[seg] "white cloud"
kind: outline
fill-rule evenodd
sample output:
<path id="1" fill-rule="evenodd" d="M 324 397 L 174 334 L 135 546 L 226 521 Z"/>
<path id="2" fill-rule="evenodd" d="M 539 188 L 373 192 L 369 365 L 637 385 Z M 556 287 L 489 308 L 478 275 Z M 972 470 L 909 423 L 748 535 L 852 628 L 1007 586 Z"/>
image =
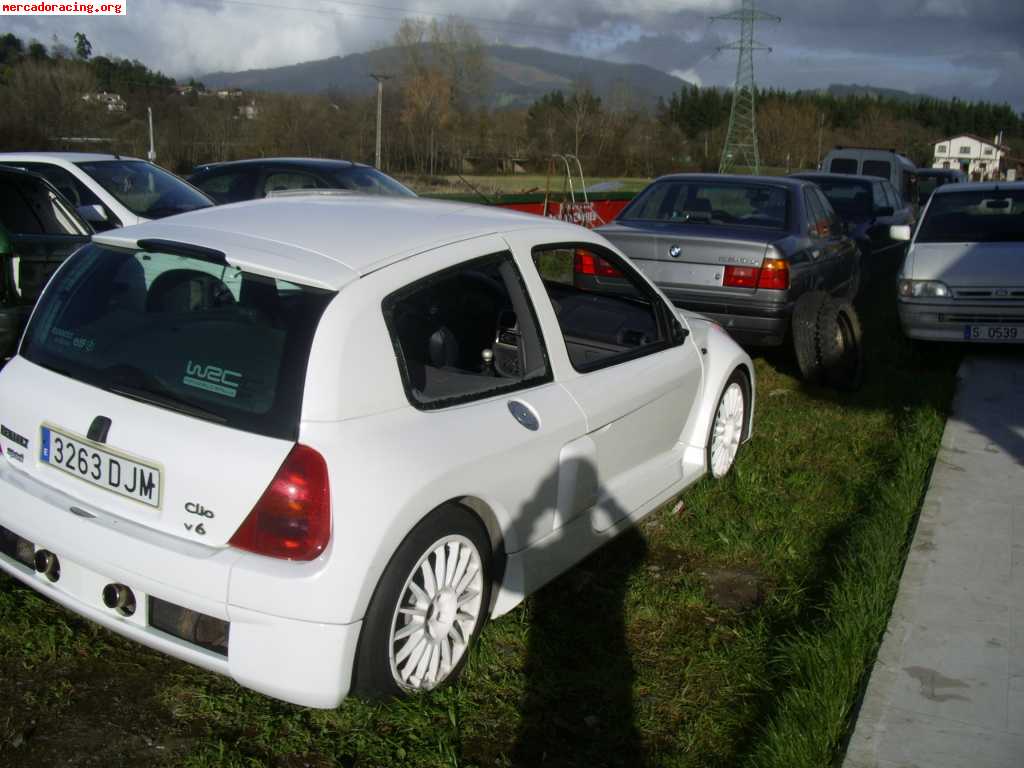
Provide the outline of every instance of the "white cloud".
<path id="1" fill-rule="evenodd" d="M 692 67 L 684 70 L 674 70 L 668 73 L 675 77 L 690 83 L 699 87 L 703 87 L 703 80 L 699 74 Z"/>

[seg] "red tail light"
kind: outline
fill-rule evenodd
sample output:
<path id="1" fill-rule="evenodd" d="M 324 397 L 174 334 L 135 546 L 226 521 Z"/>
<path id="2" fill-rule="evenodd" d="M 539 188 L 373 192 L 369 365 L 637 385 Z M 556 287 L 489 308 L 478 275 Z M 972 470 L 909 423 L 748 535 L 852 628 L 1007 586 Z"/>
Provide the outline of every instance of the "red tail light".
<path id="1" fill-rule="evenodd" d="M 734 287 L 753 288 L 757 287 L 759 277 L 760 269 L 755 267 L 731 266 L 726 266 L 724 276 L 723 285 L 727 287 Z"/>
<path id="2" fill-rule="evenodd" d="M 760 275 L 758 281 L 758 288 L 785 290 L 789 288 L 789 268 L 788 263 L 785 259 L 765 258 L 760 271 Z"/>
<path id="3" fill-rule="evenodd" d="M 723 286 L 730 287 L 771 289 L 787 289 L 789 285 L 789 268 L 787 260 L 774 258 L 765 258 L 761 267 L 727 266 L 724 273 Z"/>
<path id="4" fill-rule="evenodd" d="M 583 275 L 605 277 L 621 277 L 622 273 L 607 261 L 584 249 L 576 249 L 574 257 L 574 273 Z"/>
<path id="5" fill-rule="evenodd" d="M 329 481 L 326 463 L 320 453 L 307 446 L 295 444 L 264 493 L 229 542 L 230 546 L 267 556 L 291 560 L 313 560 L 325 549 L 330 537 L 331 522 Z"/>

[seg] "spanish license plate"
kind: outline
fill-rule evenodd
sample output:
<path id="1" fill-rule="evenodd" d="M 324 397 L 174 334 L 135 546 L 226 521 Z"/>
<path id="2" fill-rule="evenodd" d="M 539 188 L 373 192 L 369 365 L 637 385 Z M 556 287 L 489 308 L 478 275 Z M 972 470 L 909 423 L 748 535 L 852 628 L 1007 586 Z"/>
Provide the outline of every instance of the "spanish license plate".
<path id="1" fill-rule="evenodd" d="M 41 430 L 40 461 L 86 482 L 159 509 L 161 501 L 162 483 L 161 468 L 124 454 L 99 447 L 91 441 L 48 425 L 42 425 Z"/>
<path id="2" fill-rule="evenodd" d="M 1010 343 L 1017 342 L 1024 342 L 1024 326 L 992 325 L 965 325 L 964 330 L 964 340 L 969 341 L 1002 342 Z"/>

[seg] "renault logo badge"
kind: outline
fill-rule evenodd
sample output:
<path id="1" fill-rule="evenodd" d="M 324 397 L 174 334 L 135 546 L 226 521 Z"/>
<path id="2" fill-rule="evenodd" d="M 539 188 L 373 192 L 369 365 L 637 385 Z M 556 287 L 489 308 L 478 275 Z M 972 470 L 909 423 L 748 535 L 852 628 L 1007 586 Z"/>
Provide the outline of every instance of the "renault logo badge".
<path id="1" fill-rule="evenodd" d="M 669 249 L 669 255 L 673 258 L 679 258 L 682 253 L 681 247 L 677 245 L 672 245 Z"/>

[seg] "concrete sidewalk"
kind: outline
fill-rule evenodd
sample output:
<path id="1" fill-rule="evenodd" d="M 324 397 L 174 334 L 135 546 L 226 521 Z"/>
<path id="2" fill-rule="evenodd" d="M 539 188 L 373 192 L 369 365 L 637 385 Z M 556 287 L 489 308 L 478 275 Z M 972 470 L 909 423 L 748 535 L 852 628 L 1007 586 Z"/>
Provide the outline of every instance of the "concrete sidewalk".
<path id="1" fill-rule="evenodd" d="M 957 393 L 885 637 L 845 759 L 844 768 L 1002 768 L 1024 766 L 1024 354 L 968 357 L 960 370 Z"/>

